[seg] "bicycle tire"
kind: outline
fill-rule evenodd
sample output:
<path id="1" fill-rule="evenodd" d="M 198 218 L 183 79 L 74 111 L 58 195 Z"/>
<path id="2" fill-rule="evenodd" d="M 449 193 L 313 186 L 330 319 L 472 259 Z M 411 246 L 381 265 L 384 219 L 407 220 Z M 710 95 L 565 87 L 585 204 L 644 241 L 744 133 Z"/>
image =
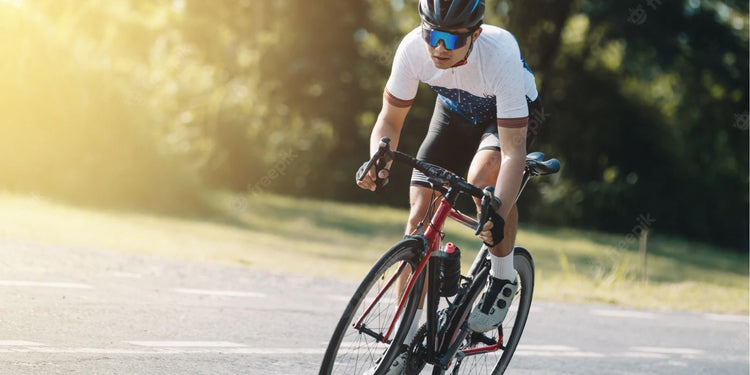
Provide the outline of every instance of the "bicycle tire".
<path id="1" fill-rule="evenodd" d="M 383 344 L 373 337 L 356 330 L 354 326 L 370 304 L 362 303 L 381 292 L 384 293 L 363 323 L 370 329 L 383 335 L 388 328 L 396 311 L 396 302 L 398 295 L 395 282 L 387 286 L 387 281 L 397 272 L 403 260 L 411 267 L 411 273 L 416 268 L 423 248 L 423 242 L 412 238 L 397 243 L 380 258 L 365 277 L 349 302 L 334 331 L 321 364 L 320 375 L 344 375 L 361 374 L 375 366 L 379 366 L 376 374 L 383 372 L 397 356 L 416 312 L 423 287 L 426 272 L 422 272 L 419 276 L 404 309 L 400 322 L 392 335 L 391 344 Z M 409 274 L 409 267 L 402 269 L 401 274 Z M 341 348 L 346 339 L 354 342 L 348 342 Z M 379 365 L 376 361 L 382 357 Z"/>
<path id="2" fill-rule="evenodd" d="M 485 265 L 479 268 L 474 274 L 474 280 L 470 286 L 464 300 L 453 313 L 451 318 L 444 332 L 441 332 L 440 339 L 445 340 L 448 334 L 458 340 L 464 340 L 467 332 L 461 332 L 476 300 L 483 290 L 487 279 L 489 275 L 489 269 L 490 265 L 488 259 Z M 442 375 L 446 373 L 442 368 L 434 365 L 432 375 Z M 451 345 L 456 341 L 452 341 L 444 344 L 439 348 L 443 351 L 448 349 L 447 345 Z"/>
<path id="3" fill-rule="evenodd" d="M 464 357 L 460 363 L 456 359 L 447 373 L 452 375 L 469 374 L 481 374 L 502 375 L 508 367 L 519 342 L 527 321 L 533 297 L 534 281 L 534 262 L 530 254 L 526 249 L 519 247 L 514 247 L 514 263 L 519 283 L 518 292 L 511 305 L 511 310 L 503 323 L 503 330 L 507 333 L 510 327 L 510 334 L 505 337 L 504 349 L 494 352 Z"/>

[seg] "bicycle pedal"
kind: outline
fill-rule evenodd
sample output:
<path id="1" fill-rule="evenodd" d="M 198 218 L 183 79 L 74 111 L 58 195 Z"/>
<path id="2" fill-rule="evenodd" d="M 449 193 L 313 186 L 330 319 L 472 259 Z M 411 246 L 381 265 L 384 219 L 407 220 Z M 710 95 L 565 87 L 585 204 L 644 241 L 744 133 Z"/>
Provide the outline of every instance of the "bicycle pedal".
<path id="1" fill-rule="evenodd" d="M 471 341 L 474 343 L 481 343 L 489 346 L 496 345 L 498 341 L 494 338 L 489 337 L 482 333 L 477 332 L 473 332 L 471 337 Z"/>

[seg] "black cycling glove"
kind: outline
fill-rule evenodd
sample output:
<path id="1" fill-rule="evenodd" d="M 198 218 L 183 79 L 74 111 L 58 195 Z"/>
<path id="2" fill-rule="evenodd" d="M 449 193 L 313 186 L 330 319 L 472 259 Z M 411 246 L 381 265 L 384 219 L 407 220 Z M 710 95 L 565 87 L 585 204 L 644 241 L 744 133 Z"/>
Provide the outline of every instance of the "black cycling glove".
<path id="1" fill-rule="evenodd" d="M 489 247 L 493 247 L 500 243 L 504 238 L 504 230 L 505 222 L 503 218 L 499 214 L 492 209 L 489 215 L 488 222 L 492 222 L 493 226 L 491 230 L 492 238 L 492 244 L 483 241 L 483 243 Z"/>
<path id="2" fill-rule="evenodd" d="M 383 187 L 388 184 L 390 172 L 388 168 L 383 168 L 379 170 L 374 166 L 371 167 L 376 169 L 376 188 L 379 189 Z M 358 170 L 356 174 L 356 178 L 359 179 L 368 171 L 364 170 L 369 162 L 365 162 Z M 380 170 L 385 170 L 388 175 L 386 178 L 382 179 L 378 176 Z"/>

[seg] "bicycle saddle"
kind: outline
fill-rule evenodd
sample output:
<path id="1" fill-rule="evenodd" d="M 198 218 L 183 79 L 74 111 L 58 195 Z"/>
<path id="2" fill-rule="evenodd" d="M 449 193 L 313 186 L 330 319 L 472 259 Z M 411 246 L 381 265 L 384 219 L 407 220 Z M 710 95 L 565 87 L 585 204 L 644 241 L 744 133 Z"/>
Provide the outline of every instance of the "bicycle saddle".
<path id="1" fill-rule="evenodd" d="M 532 174 L 541 175 L 553 174 L 559 171 L 561 166 L 559 160 L 555 158 L 550 159 L 545 161 L 543 160 L 545 156 L 542 152 L 532 152 L 527 155 L 526 160 L 526 167 L 530 169 Z"/>
<path id="2" fill-rule="evenodd" d="M 541 152 L 530 152 L 526 157 L 527 161 L 531 160 L 533 161 L 540 162 L 543 160 L 545 155 Z"/>

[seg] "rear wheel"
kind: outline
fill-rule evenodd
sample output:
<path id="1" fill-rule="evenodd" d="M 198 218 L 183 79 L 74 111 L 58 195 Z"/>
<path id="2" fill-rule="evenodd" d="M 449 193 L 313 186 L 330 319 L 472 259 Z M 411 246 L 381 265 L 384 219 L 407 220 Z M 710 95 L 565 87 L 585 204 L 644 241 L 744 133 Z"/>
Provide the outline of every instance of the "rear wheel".
<path id="1" fill-rule="evenodd" d="M 361 375 L 376 366 L 379 359 L 383 356 L 381 367 L 386 368 L 399 353 L 403 341 L 414 317 L 424 283 L 425 271 L 420 275 L 407 302 L 401 318 L 386 343 L 381 342 L 389 329 L 401 297 L 396 281 L 399 277 L 408 278 L 418 263 L 422 244 L 419 240 L 410 239 L 398 243 L 381 257 L 361 283 L 345 310 L 330 341 L 319 374 Z"/>
<path id="2" fill-rule="evenodd" d="M 517 274 L 517 280 L 519 284 L 518 291 L 511 304 L 509 312 L 501 326 L 495 331 L 491 331 L 484 334 L 473 333 L 464 338 L 464 343 L 453 361 L 452 366 L 446 373 L 455 375 L 462 374 L 486 374 L 499 375 L 504 373 L 508 366 L 518 344 L 525 326 L 532 301 L 534 284 L 534 265 L 532 257 L 525 248 L 515 247 L 514 252 L 514 264 Z M 478 354 L 474 354 L 469 350 L 490 347 L 497 342 L 502 339 L 501 349 L 495 351 Z M 466 352 L 466 356 L 461 355 Z"/>

